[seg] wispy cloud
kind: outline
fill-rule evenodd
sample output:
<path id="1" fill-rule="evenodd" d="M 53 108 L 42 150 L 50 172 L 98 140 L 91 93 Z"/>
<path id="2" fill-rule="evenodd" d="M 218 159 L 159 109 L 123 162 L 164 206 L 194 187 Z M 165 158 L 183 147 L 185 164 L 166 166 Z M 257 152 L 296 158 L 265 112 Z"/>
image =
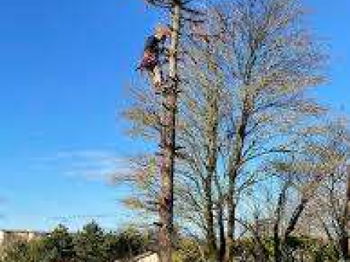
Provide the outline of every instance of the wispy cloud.
<path id="1" fill-rule="evenodd" d="M 37 159 L 42 167 L 58 170 L 63 175 L 70 177 L 85 179 L 91 181 L 101 181 L 108 182 L 111 180 L 111 176 L 116 173 L 126 173 L 130 172 L 129 163 L 128 159 L 120 156 L 115 152 L 107 150 L 75 150 L 73 151 L 66 151 L 58 152 L 54 155 Z"/>

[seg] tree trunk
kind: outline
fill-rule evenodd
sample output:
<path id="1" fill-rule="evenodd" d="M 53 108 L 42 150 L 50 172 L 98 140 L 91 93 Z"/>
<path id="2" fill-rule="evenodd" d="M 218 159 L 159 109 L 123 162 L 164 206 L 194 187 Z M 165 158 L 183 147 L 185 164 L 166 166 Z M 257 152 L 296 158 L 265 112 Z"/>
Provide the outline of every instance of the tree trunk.
<path id="1" fill-rule="evenodd" d="M 346 261 L 350 259 L 349 247 L 350 225 L 350 172 L 348 173 L 347 182 L 347 186 L 346 197 L 343 221 L 343 235 L 341 241 L 341 249 L 342 255 L 343 257 Z"/>
<path id="2" fill-rule="evenodd" d="M 163 117 L 162 119 L 163 125 L 161 137 L 162 160 L 161 171 L 161 185 L 160 208 L 159 213 L 161 226 L 159 233 L 159 256 L 161 262 L 172 262 L 173 236 L 173 193 L 174 168 L 176 149 L 175 136 L 176 138 L 176 116 L 177 110 L 178 78 L 178 54 L 181 20 L 181 2 L 177 1 L 174 1 L 172 9 L 172 26 L 171 45 L 169 51 L 169 78 L 165 82 L 163 100 Z"/>
<path id="3" fill-rule="evenodd" d="M 234 257 L 234 242 L 236 211 L 236 202 L 235 195 L 236 179 L 238 175 L 242 160 L 242 154 L 245 140 L 246 136 L 246 129 L 248 120 L 252 106 L 251 94 L 247 93 L 244 100 L 244 104 L 241 118 L 241 122 L 237 129 L 236 138 L 236 144 L 234 148 L 234 157 L 232 161 L 230 161 L 232 165 L 229 170 L 229 187 L 227 201 L 228 216 L 227 227 L 227 236 L 226 261 L 229 262 L 233 261 Z"/>
<path id="4" fill-rule="evenodd" d="M 207 249 L 209 261 L 215 261 L 217 252 L 216 237 L 214 230 L 214 220 L 213 207 L 212 194 L 212 190 L 211 185 L 212 181 L 211 177 L 207 177 L 206 181 L 205 182 L 205 202 L 206 200 L 205 207 L 205 217 L 207 230 L 206 228 L 206 235 Z"/>
<path id="5" fill-rule="evenodd" d="M 206 240 L 208 256 L 209 261 L 215 261 L 217 253 L 216 237 L 214 229 L 214 216 L 213 211 L 212 190 L 212 174 L 208 174 L 208 177 L 206 178 L 204 190 L 205 192 L 205 211 L 206 233 Z"/>
<path id="6" fill-rule="evenodd" d="M 217 257 L 217 247 L 215 229 L 214 223 L 213 198 L 213 189 L 214 175 L 217 167 L 218 149 L 217 141 L 218 123 L 219 119 L 218 118 L 219 111 L 218 104 L 218 98 L 219 94 L 216 86 L 206 89 L 206 118 L 205 122 L 206 144 L 206 153 L 207 157 L 206 164 L 206 176 L 204 180 L 205 206 L 205 215 L 207 231 L 207 245 L 208 257 L 209 261 L 216 261 Z M 209 68 L 215 71 L 214 63 L 209 61 Z M 208 56 L 212 55 L 210 52 Z"/>
<path id="7" fill-rule="evenodd" d="M 286 182 L 281 191 L 279 195 L 276 212 L 276 219 L 274 225 L 273 239 L 274 241 L 274 252 L 275 262 L 281 262 L 282 260 L 281 244 L 280 233 L 279 234 L 280 229 L 280 225 L 282 218 L 285 205 L 286 195 L 289 184 L 290 183 Z"/>
<path id="8" fill-rule="evenodd" d="M 219 247 L 217 259 L 218 262 L 223 262 L 225 261 L 226 247 L 225 230 L 224 217 L 224 203 L 225 203 L 223 195 L 220 186 L 219 182 L 217 177 L 215 177 L 215 182 L 217 189 L 218 193 L 217 214 L 217 219 L 219 235 Z"/>
<path id="9" fill-rule="evenodd" d="M 301 217 L 302 213 L 306 207 L 307 204 L 309 200 L 310 199 L 303 196 L 300 203 L 299 204 L 295 209 L 290 220 L 289 221 L 287 228 L 284 235 L 284 239 L 287 240 L 290 235 L 295 229 L 300 217 Z"/>
<path id="10" fill-rule="evenodd" d="M 235 215 L 236 208 L 234 196 L 235 188 L 235 179 L 232 177 L 230 177 L 229 190 L 227 200 L 227 204 L 228 218 L 227 223 L 226 250 L 226 254 L 225 261 L 228 262 L 232 262 L 234 257 L 234 251 L 233 253 L 234 244 L 235 224 Z"/>
<path id="11" fill-rule="evenodd" d="M 218 212 L 218 219 L 219 237 L 219 242 L 218 261 L 220 262 L 224 262 L 226 250 L 225 232 L 224 221 L 224 214 L 222 206 L 220 206 Z"/>
<path id="12" fill-rule="evenodd" d="M 217 252 L 217 261 L 220 262 L 225 262 L 226 246 L 225 232 L 224 211 L 225 200 L 219 180 L 218 176 L 216 175 L 215 174 L 214 178 L 216 189 L 218 193 L 218 201 L 216 204 L 217 216 L 218 234 L 219 244 L 219 248 Z"/>
<path id="13" fill-rule="evenodd" d="M 243 148 L 243 140 L 240 135 L 238 135 L 239 139 L 238 145 L 238 149 L 234 166 L 231 170 L 229 174 L 229 185 L 227 201 L 227 210 L 228 214 L 227 227 L 227 234 L 226 241 L 227 239 L 226 254 L 226 261 L 229 262 L 233 261 L 234 257 L 234 241 L 235 229 L 236 209 L 235 188 L 236 184 L 236 180 L 238 173 L 239 165 L 241 161 L 241 155 Z"/>

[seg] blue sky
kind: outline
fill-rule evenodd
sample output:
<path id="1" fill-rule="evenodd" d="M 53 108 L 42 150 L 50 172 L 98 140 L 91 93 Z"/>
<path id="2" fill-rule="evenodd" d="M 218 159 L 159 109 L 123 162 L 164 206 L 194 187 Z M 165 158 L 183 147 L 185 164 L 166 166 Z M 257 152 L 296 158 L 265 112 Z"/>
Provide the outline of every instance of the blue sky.
<path id="1" fill-rule="evenodd" d="M 125 127 L 117 113 L 127 102 L 123 87 L 136 77 L 134 67 L 141 54 L 144 39 L 157 22 L 157 14 L 146 8 L 141 0 L 0 0 L 0 140 L 0 215 L 0 228 L 38 229 L 47 230 L 59 222 L 64 222 L 74 229 L 90 219 L 85 215 L 103 215 L 97 221 L 110 228 L 132 221 L 134 217 L 117 202 L 126 191 L 109 186 L 102 178 L 104 173 L 114 169 L 124 169 L 123 159 L 145 146 L 130 139 L 123 133 Z M 324 102 L 349 113 L 350 39 L 349 29 L 350 21 L 350 1 L 305 0 L 312 12 L 308 21 L 316 33 L 327 41 L 331 57 L 329 68 L 329 83 L 316 93 Z M 62 216 L 68 216 L 67 220 L 57 219 Z"/>

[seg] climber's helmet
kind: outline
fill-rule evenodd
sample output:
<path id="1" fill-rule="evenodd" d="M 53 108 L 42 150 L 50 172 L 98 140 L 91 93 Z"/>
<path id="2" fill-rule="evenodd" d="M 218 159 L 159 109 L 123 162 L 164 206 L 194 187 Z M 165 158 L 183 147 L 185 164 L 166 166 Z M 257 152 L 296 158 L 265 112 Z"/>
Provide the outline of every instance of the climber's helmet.
<path id="1" fill-rule="evenodd" d="M 157 26 L 155 31 L 155 35 L 158 39 L 163 40 L 164 40 L 169 37 L 171 36 L 171 31 L 168 27 L 160 25 L 161 26 Z"/>

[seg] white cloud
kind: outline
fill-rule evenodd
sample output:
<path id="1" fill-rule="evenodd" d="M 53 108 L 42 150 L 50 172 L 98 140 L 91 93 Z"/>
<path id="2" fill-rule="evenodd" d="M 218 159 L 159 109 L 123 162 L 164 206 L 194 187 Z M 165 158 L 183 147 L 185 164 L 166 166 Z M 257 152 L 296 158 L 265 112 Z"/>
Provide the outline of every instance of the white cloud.
<path id="1" fill-rule="evenodd" d="M 54 169 L 58 171 L 62 174 L 69 177 L 80 178 L 93 181 L 102 181 L 107 182 L 111 181 L 111 176 L 116 173 L 129 173 L 130 169 L 128 164 L 129 162 L 126 157 L 120 157 L 116 152 L 105 150 L 77 150 L 73 151 L 62 151 L 52 156 L 36 159 L 40 161 L 40 166 L 50 170 Z"/>

